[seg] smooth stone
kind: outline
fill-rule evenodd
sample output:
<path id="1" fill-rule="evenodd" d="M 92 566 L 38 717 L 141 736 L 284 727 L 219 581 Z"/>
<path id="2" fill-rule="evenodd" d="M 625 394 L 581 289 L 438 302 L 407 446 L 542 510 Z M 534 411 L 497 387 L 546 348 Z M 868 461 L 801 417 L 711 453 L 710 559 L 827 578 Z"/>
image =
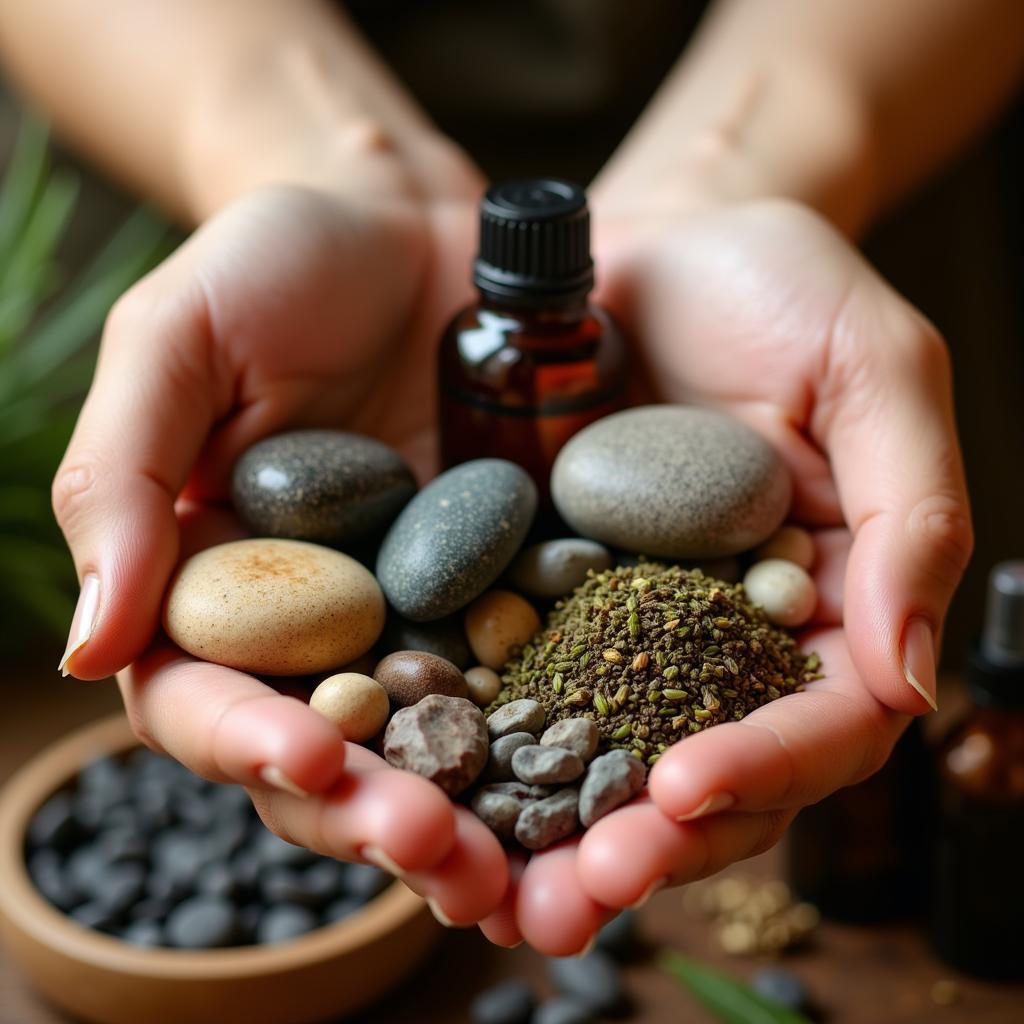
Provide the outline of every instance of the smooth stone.
<path id="1" fill-rule="evenodd" d="M 81 926 L 95 930 L 108 931 L 112 929 L 117 920 L 118 914 L 99 901 L 91 901 L 79 905 L 70 912 L 69 917 Z"/>
<path id="2" fill-rule="evenodd" d="M 512 768 L 515 775 L 520 781 L 532 785 L 563 784 L 574 781 L 583 773 L 584 767 L 582 759 L 572 751 L 561 748 L 536 744 L 520 747 L 512 756 Z"/>
<path id="3" fill-rule="evenodd" d="M 371 739 L 385 726 L 390 709 L 389 694 L 377 680 L 359 673 L 347 672 L 326 677 L 315 689 L 309 700 L 309 706 L 337 726 L 346 740 L 361 743 Z"/>
<path id="4" fill-rule="evenodd" d="M 550 981 L 561 994 L 574 998 L 587 1005 L 596 1013 L 612 1015 L 622 1010 L 626 998 L 619 969 L 614 960 L 604 952 L 595 949 L 581 957 L 547 958 L 547 970 Z"/>
<path id="5" fill-rule="evenodd" d="M 79 835 L 79 823 L 75 816 L 73 795 L 65 791 L 56 794 L 43 803 L 32 818 L 28 827 L 27 836 L 30 844 L 39 847 L 65 848 Z"/>
<path id="6" fill-rule="evenodd" d="M 470 1008 L 470 1018 L 473 1024 L 530 1024 L 531 1018 L 536 1002 L 533 991 L 527 983 L 517 980 L 510 980 L 496 985 L 480 993 L 473 1001 Z"/>
<path id="7" fill-rule="evenodd" d="M 353 863 L 345 865 L 344 884 L 346 894 L 366 902 L 380 894 L 391 882 L 391 877 L 373 865 L 358 863 Z"/>
<path id="8" fill-rule="evenodd" d="M 491 742 L 488 760 L 483 775 L 488 781 L 495 782 L 513 781 L 515 778 L 512 766 L 512 759 L 516 751 L 522 747 L 532 745 L 537 742 L 533 734 L 526 732 L 514 732 L 505 735 Z"/>
<path id="9" fill-rule="evenodd" d="M 524 549 L 514 560 L 508 571 L 508 579 L 515 587 L 531 597 L 549 600 L 567 596 L 587 579 L 589 569 L 599 573 L 612 567 L 612 556 L 608 549 L 595 541 L 579 538 L 566 538 L 542 542 Z"/>
<path id="10" fill-rule="evenodd" d="M 743 586 L 750 601 L 761 607 L 769 620 L 777 625 L 795 627 L 802 625 L 810 619 L 817 605 L 818 597 L 816 585 L 810 575 L 797 564 L 781 559 L 766 559 L 751 566 L 744 577 Z"/>
<path id="11" fill-rule="evenodd" d="M 554 795 L 528 804 L 521 813 L 515 826 L 515 837 L 520 844 L 531 850 L 542 849 L 573 834 L 578 827 L 578 794 L 575 789 L 567 788 L 558 791 Z"/>
<path id="12" fill-rule="evenodd" d="M 580 790 L 580 819 L 584 827 L 588 828 L 601 818 L 636 795 L 643 788 L 646 778 L 646 767 L 638 758 L 623 750 L 614 750 L 593 760 L 589 766 Z"/>
<path id="13" fill-rule="evenodd" d="M 199 896 L 188 900 L 178 905 L 168 917 L 165 928 L 166 939 L 169 945 L 181 948 L 204 949 L 229 945 L 235 940 L 238 929 L 237 912 L 230 902 L 215 897 Z"/>
<path id="14" fill-rule="evenodd" d="M 531 1019 L 530 1024 L 597 1024 L 598 1019 L 591 1006 L 579 999 L 567 996 L 559 996 L 547 1001 L 538 1007 Z"/>
<path id="15" fill-rule="evenodd" d="M 193 656 L 245 671 L 282 675 L 298 675 L 332 669 L 363 655 L 376 642 L 384 625 L 385 605 L 381 590 L 371 573 L 350 557 L 328 548 L 293 540 L 271 539 L 246 539 L 208 548 L 187 559 L 175 574 L 165 601 L 163 620 L 168 637 Z"/>
<path id="16" fill-rule="evenodd" d="M 685 561 L 681 563 L 684 568 L 700 570 L 704 576 L 730 583 L 734 583 L 740 580 L 742 574 L 740 560 L 734 556 L 724 556 L 719 558 L 696 561 Z"/>
<path id="17" fill-rule="evenodd" d="M 384 734 L 384 757 L 394 767 L 416 773 L 434 782 L 450 796 L 455 796 L 468 787 L 480 774 L 487 760 L 489 746 L 485 719 L 480 709 L 467 699 L 436 694 L 430 694 L 411 707 L 402 708 L 394 714 Z"/>
<path id="18" fill-rule="evenodd" d="M 121 865 L 109 874 L 96 897 L 96 901 L 107 908 L 114 915 L 119 916 L 123 914 L 136 902 L 141 899 L 145 891 L 146 872 L 142 865 L 133 863 Z"/>
<path id="19" fill-rule="evenodd" d="M 794 563 L 809 572 L 816 558 L 815 542 L 807 530 L 792 524 L 785 524 L 774 535 L 754 550 L 753 557 L 755 562 L 775 558 L 783 559 Z"/>
<path id="20" fill-rule="evenodd" d="M 330 924 L 347 918 L 360 911 L 365 905 L 365 901 L 357 897 L 347 896 L 338 899 L 329 904 L 325 909 L 322 916 L 323 924 Z"/>
<path id="21" fill-rule="evenodd" d="M 545 713 L 542 705 L 537 701 L 527 698 L 512 701 L 496 709 L 487 719 L 487 727 L 492 741 L 515 732 L 527 732 L 536 736 L 544 729 Z"/>
<path id="22" fill-rule="evenodd" d="M 494 670 L 485 666 L 475 666 L 466 670 L 465 675 L 470 697 L 479 707 L 488 707 L 498 696 L 501 689 L 501 679 Z"/>
<path id="23" fill-rule="evenodd" d="M 234 900 L 242 887 L 236 874 L 228 863 L 221 861 L 216 861 L 208 864 L 200 871 L 196 881 L 196 888 L 199 893 L 228 900 Z"/>
<path id="24" fill-rule="evenodd" d="M 510 841 L 514 838 L 516 825 L 526 802 L 515 796 L 484 786 L 473 795 L 470 806 L 475 815 L 501 840 Z"/>
<path id="25" fill-rule="evenodd" d="M 260 885 L 260 892 L 266 904 L 294 904 L 313 908 L 324 905 L 324 896 L 314 888 L 307 885 L 302 874 L 288 868 L 278 867 L 268 871 L 263 875 Z"/>
<path id="26" fill-rule="evenodd" d="M 766 967 L 756 971 L 751 980 L 751 988 L 760 996 L 787 1009 L 798 1012 L 807 1008 L 809 1001 L 808 991 L 801 978 L 792 972 L 781 968 Z"/>
<path id="27" fill-rule="evenodd" d="M 255 932 L 257 942 L 264 944 L 280 943 L 297 938 L 315 929 L 319 923 L 317 916 L 307 907 L 286 903 L 282 903 L 267 909 L 260 919 Z"/>
<path id="28" fill-rule="evenodd" d="M 533 606 L 524 598 L 510 591 L 500 590 L 491 590 L 476 598 L 468 607 L 465 614 L 465 630 L 473 653 L 481 664 L 492 669 L 501 668 L 518 648 L 526 644 L 541 627 L 540 618 Z"/>
<path id="29" fill-rule="evenodd" d="M 419 651 L 401 651 L 392 653 L 381 660 L 375 669 L 374 678 L 386 693 L 393 708 L 412 707 L 428 695 L 437 694 L 449 697 L 468 698 L 469 689 L 463 674 L 455 665 L 438 656 Z"/>
<path id="30" fill-rule="evenodd" d="M 321 906 L 346 892 L 346 865 L 327 857 L 320 859 L 301 873 L 301 885 L 307 896 Z"/>
<path id="31" fill-rule="evenodd" d="M 599 740 L 599 732 L 596 724 L 593 720 L 585 718 L 569 718 L 557 722 L 544 731 L 539 740 L 540 745 L 563 749 L 574 752 L 585 763 L 590 761 L 596 752 Z"/>
<path id="32" fill-rule="evenodd" d="M 625 908 L 598 931 L 595 947 L 607 953 L 618 961 L 626 960 L 632 957 L 641 946 L 636 912 Z"/>
<path id="33" fill-rule="evenodd" d="M 713 410 L 665 405 L 626 410 L 601 419 L 580 431 L 563 447 L 554 464 L 551 485 L 554 504 L 567 523 L 582 535 L 618 547 L 660 557 L 702 558 L 736 554 L 754 547 L 774 533 L 790 508 L 791 481 L 785 465 L 767 440 L 738 420 Z"/>
<path id="34" fill-rule="evenodd" d="M 301 430 L 269 437 L 248 448 L 235 465 L 232 481 L 234 507 L 254 535 L 296 539 L 338 546 L 362 542 L 371 537 L 381 536 L 418 489 L 412 471 L 395 451 L 378 441 L 356 434 L 325 430 Z"/>
<path id="35" fill-rule="evenodd" d="M 384 538 L 377 562 L 377 576 L 390 604 L 403 616 L 418 622 L 442 618 L 462 608 L 490 586 L 514 557 L 529 530 L 537 506 L 537 490 L 527 474 L 512 462 L 495 459 L 480 459 L 459 465 L 437 477 L 409 502 Z"/>
<path id="36" fill-rule="evenodd" d="M 150 919 L 136 920 L 130 924 L 119 933 L 119 937 L 124 941 L 142 948 L 155 948 L 164 945 L 164 934 L 163 929 L 157 921 Z"/>
<path id="37" fill-rule="evenodd" d="M 378 648 L 382 656 L 397 651 L 407 650 L 422 651 L 444 658 L 463 670 L 473 664 L 472 655 L 465 633 L 461 615 L 455 615 L 429 622 L 414 622 L 390 611 Z"/>
<path id="38" fill-rule="evenodd" d="M 42 848 L 31 855 L 27 865 L 30 877 L 37 888 L 47 900 L 59 909 L 68 912 L 77 904 L 81 902 L 81 895 L 77 887 L 66 878 L 62 868 L 60 855 L 54 849 Z"/>

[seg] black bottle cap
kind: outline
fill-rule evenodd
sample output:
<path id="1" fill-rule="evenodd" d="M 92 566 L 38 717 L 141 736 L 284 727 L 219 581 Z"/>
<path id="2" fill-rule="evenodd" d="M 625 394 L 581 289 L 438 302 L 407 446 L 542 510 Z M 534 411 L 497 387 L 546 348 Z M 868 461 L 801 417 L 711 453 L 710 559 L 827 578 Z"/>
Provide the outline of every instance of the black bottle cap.
<path id="1" fill-rule="evenodd" d="M 551 178 L 515 179 L 490 188 L 481 201 L 479 252 L 474 264 L 474 284 L 488 296 L 531 307 L 559 306 L 585 297 L 593 287 L 593 266 L 589 245 L 589 214 L 585 191 L 569 181 Z"/>
<path id="2" fill-rule="evenodd" d="M 1000 562 L 990 571 L 984 630 L 980 641 L 969 653 L 968 683 L 972 698 L 981 705 L 1024 709 L 1024 560 Z"/>

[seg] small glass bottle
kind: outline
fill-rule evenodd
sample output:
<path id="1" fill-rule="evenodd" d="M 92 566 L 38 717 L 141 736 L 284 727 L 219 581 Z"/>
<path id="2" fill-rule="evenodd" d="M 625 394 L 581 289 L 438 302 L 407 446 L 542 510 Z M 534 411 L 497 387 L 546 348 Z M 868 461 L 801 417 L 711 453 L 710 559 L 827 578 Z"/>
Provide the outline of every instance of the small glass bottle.
<path id="1" fill-rule="evenodd" d="M 1024 561 L 1002 562 L 991 571 L 983 636 L 969 658 L 968 683 L 972 707 L 949 732 L 937 750 L 939 810 L 934 849 L 934 880 L 930 912 L 930 936 L 937 953 L 952 965 L 974 975 L 1004 980 L 1024 980 L 1024 817 Z"/>
<path id="2" fill-rule="evenodd" d="M 441 452 L 445 468 L 477 457 L 501 457 L 521 465 L 538 486 L 542 511 L 550 520 L 549 479 L 554 457 L 574 432 L 625 405 L 626 353 L 620 330 L 608 312 L 588 301 L 594 278 L 589 243 L 589 215 L 585 193 L 577 185 L 557 179 L 525 179 L 492 186 L 481 202 L 479 251 L 473 277 L 480 299 L 456 315 L 442 338 L 439 357 Z"/>

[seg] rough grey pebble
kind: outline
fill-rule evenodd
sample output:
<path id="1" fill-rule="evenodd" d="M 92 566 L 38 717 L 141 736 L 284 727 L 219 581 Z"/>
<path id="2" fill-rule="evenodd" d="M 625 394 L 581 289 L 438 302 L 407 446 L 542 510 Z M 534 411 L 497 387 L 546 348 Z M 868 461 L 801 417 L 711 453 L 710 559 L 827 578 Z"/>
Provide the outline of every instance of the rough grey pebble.
<path id="1" fill-rule="evenodd" d="M 487 729 L 492 740 L 517 732 L 526 732 L 536 736 L 544 729 L 545 713 L 542 705 L 536 700 L 525 698 L 512 701 L 496 709 L 487 719 Z"/>
<path id="2" fill-rule="evenodd" d="M 537 744 L 521 747 L 513 753 L 512 762 L 513 772 L 520 781 L 533 785 L 562 784 L 574 781 L 583 773 L 584 765 L 580 757 L 572 751 L 558 747 L 547 747 Z"/>
<path id="3" fill-rule="evenodd" d="M 436 783 L 450 796 L 457 796 L 479 776 L 487 760 L 488 752 L 487 726 L 482 712 L 469 699 L 432 694 L 411 707 L 403 708 L 396 712 L 387 726 L 384 738 L 384 757 L 394 767 L 416 773 Z"/>
<path id="4" fill-rule="evenodd" d="M 531 1019 L 530 1024 L 597 1024 L 598 1019 L 593 1010 L 587 1003 L 576 998 L 568 996 L 558 996 L 547 1001 L 538 1007 Z"/>
<path id="5" fill-rule="evenodd" d="M 604 952 L 595 950 L 581 957 L 548 958 L 547 963 L 548 975 L 555 988 L 562 994 L 578 1000 L 591 1008 L 594 1013 L 611 1015 L 622 1011 L 626 1001 L 619 969 L 614 960 Z"/>
<path id="6" fill-rule="evenodd" d="M 596 752 L 599 740 L 599 732 L 595 722 L 586 718 L 568 718 L 555 723 L 544 732 L 539 741 L 541 745 L 560 748 L 572 751 L 585 763 L 590 761 Z"/>
<path id="7" fill-rule="evenodd" d="M 512 768 L 512 758 L 516 750 L 524 746 L 536 744 L 536 738 L 529 732 L 515 732 L 502 736 L 491 743 L 488 760 L 483 776 L 487 781 L 500 782 L 511 781 L 515 778 Z"/>
<path id="8" fill-rule="evenodd" d="M 529 1024 L 536 1003 L 533 991 L 527 983 L 517 980 L 509 980 L 485 990 L 476 997 L 471 1006 L 470 1013 L 472 1024 Z"/>
<path id="9" fill-rule="evenodd" d="M 614 750 L 595 759 L 589 766 L 580 791 L 580 819 L 584 827 L 588 828 L 601 818 L 636 795 L 643 788 L 646 778 L 646 769 L 643 763 L 627 751 Z"/>
<path id="10" fill-rule="evenodd" d="M 515 559 L 509 569 L 508 578 L 517 589 L 533 597 L 544 599 L 556 599 L 567 595 L 584 582 L 590 569 L 600 572 L 611 567 L 612 557 L 608 550 L 597 542 L 580 538 L 565 538 L 538 543 L 524 549 Z"/>
<path id="11" fill-rule="evenodd" d="M 504 792 L 496 791 L 490 787 L 485 786 L 476 792 L 471 801 L 471 809 L 482 822 L 501 840 L 509 841 L 514 838 L 516 825 L 520 815 L 526 804 L 526 799 Z"/>
<path id="12" fill-rule="evenodd" d="M 388 616 L 384 631 L 378 645 L 379 652 L 384 655 L 403 650 L 421 651 L 446 659 L 462 671 L 473 665 L 472 655 L 466 638 L 461 616 L 453 616 L 425 623 L 413 622 L 391 611 Z"/>
<path id="13" fill-rule="evenodd" d="M 515 828 L 515 839 L 527 849 L 540 850 L 576 832 L 578 824 L 578 791 L 568 787 L 547 798 L 530 803 L 521 812 Z"/>

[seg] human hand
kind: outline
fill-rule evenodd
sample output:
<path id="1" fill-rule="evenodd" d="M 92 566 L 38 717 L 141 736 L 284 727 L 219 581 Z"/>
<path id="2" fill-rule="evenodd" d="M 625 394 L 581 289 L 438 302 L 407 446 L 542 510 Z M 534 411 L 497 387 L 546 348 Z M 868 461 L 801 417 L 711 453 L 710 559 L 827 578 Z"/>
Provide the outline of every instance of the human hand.
<path id="1" fill-rule="evenodd" d="M 502 945 L 524 938 L 547 954 L 579 952 L 611 910 L 635 904 L 657 887 L 696 879 L 773 846 L 799 808 L 868 776 L 883 764 L 908 719 L 935 702 L 935 654 L 946 609 L 971 550 L 971 527 L 954 425 L 947 353 L 932 327 L 888 287 L 835 231 L 807 209 L 777 200 L 651 219 L 603 219 L 599 196 L 594 210 L 603 296 L 640 344 L 636 357 L 647 373 L 639 397 L 722 407 L 771 439 L 791 470 L 795 486 L 791 518 L 814 533 L 819 606 L 802 642 L 820 652 L 827 678 L 763 707 L 740 722 L 716 726 L 668 749 L 651 772 L 647 796 L 599 821 L 582 838 L 534 856 L 483 929 Z"/>

